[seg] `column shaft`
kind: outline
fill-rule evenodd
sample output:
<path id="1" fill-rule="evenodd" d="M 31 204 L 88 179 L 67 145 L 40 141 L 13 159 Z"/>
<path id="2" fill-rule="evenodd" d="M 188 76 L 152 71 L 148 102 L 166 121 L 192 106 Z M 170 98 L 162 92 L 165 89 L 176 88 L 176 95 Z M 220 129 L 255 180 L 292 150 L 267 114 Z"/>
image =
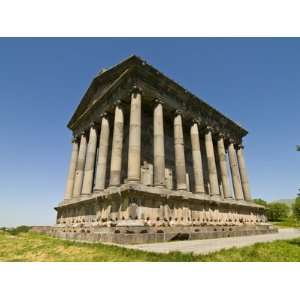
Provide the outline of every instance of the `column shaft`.
<path id="1" fill-rule="evenodd" d="M 236 200 L 242 200 L 244 199 L 243 194 L 242 187 L 239 174 L 238 164 L 236 155 L 236 151 L 233 143 L 230 143 L 228 151 L 229 153 L 230 169 L 231 167 L 232 180 L 235 197 Z"/>
<path id="2" fill-rule="evenodd" d="M 121 182 L 121 173 L 122 159 L 123 137 L 124 118 L 122 109 L 120 106 L 116 106 L 115 110 L 114 125 L 113 137 L 112 146 L 111 162 L 110 169 L 110 186 L 119 186 Z"/>
<path id="3" fill-rule="evenodd" d="M 223 193 L 225 199 L 230 198 L 232 198 L 228 175 L 227 164 L 226 154 L 224 144 L 224 139 L 221 135 L 218 140 L 218 152 L 220 165 L 221 179 L 222 183 Z"/>
<path id="4" fill-rule="evenodd" d="M 184 142 L 183 134 L 182 121 L 182 116 L 179 114 L 175 116 L 174 121 L 174 136 L 175 158 L 176 178 L 177 186 L 177 190 L 185 190 L 187 189 L 186 180 L 186 168 L 185 163 Z"/>
<path id="5" fill-rule="evenodd" d="M 241 144 L 238 148 L 237 153 L 238 162 L 239 166 L 240 174 L 242 185 L 244 196 L 245 200 L 251 200 L 251 196 L 249 183 L 247 174 L 245 161 L 243 151 L 243 147 Z"/>
<path id="6" fill-rule="evenodd" d="M 205 143 L 207 158 L 209 176 L 210 190 L 211 195 L 220 195 L 219 187 L 218 182 L 217 172 L 215 158 L 214 151 L 214 147 L 212 139 L 212 134 L 210 130 L 208 130 L 205 135 Z"/>
<path id="7" fill-rule="evenodd" d="M 157 186 L 164 186 L 165 184 L 165 159 L 164 140 L 163 107 L 161 103 L 158 103 L 154 109 L 154 116 L 153 121 L 154 121 L 153 125 L 154 131 L 154 185 Z"/>
<path id="8" fill-rule="evenodd" d="M 194 177 L 195 185 L 195 192 L 198 193 L 203 193 L 205 192 L 204 187 L 203 173 L 202 160 L 200 147 L 199 132 L 197 123 L 194 123 L 191 127 L 190 131 L 191 137 L 192 152 L 193 162 Z"/>
<path id="9" fill-rule="evenodd" d="M 70 161 L 69 165 L 69 169 L 68 173 L 67 182 L 64 199 L 67 200 L 71 199 L 73 195 L 73 191 L 75 175 L 76 167 L 78 156 L 78 152 L 79 148 L 78 141 L 75 140 L 75 138 L 72 142 L 72 152 Z"/>
<path id="10" fill-rule="evenodd" d="M 141 163 L 140 165 L 141 157 L 141 93 L 138 91 L 134 91 L 131 96 L 130 124 L 129 127 L 129 137 L 128 160 L 128 182 L 133 181 L 140 181 L 140 175 Z"/>
<path id="11" fill-rule="evenodd" d="M 107 166 L 107 162 L 109 143 L 109 139 L 110 131 L 108 118 L 105 116 L 103 116 L 101 122 L 101 129 L 99 143 L 98 160 L 97 164 L 97 168 L 95 184 L 95 190 L 104 190 L 105 186 L 106 174 Z"/>
<path id="12" fill-rule="evenodd" d="M 81 135 L 79 150 L 78 158 L 76 168 L 74 185 L 73 194 L 74 197 L 79 197 L 81 193 L 83 180 L 84 173 L 84 169 L 86 157 L 87 142 L 86 135 L 84 134 Z"/>
<path id="13" fill-rule="evenodd" d="M 89 140 L 87 150 L 86 160 L 84 172 L 84 176 L 82 190 L 82 194 L 88 194 L 92 193 L 93 186 L 94 172 L 95 166 L 95 162 L 97 143 L 97 132 L 95 126 L 92 126 L 90 129 Z"/>

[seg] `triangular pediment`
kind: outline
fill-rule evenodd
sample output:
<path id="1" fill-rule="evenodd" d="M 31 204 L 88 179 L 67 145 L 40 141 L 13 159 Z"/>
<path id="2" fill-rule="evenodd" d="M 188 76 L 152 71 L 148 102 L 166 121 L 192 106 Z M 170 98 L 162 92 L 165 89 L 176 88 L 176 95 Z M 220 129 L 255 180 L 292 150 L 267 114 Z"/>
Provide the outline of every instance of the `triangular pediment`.
<path id="1" fill-rule="evenodd" d="M 223 127 L 226 123 L 226 127 L 230 128 L 237 133 L 237 135 L 241 137 L 247 134 L 247 131 L 198 97 L 189 92 L 173 80 L 171 79 L 137 56 L 133 55 L 120 63 L 107 70 L 101 71 L 93 80 L 83 97 L 80 103 L 68 124 L 68 127 L 73 130 L 77 122 L 91 111 L 93 106 L 95 106 L 101 102 L 108 93 L 120 86 L 120 84 L 130 78 L 133 80 L 141 80 L 157 90 L 162 92 L 167 97 L 172 97 L 177 99 L 187 107 L 189 111 L 200 111 L 205 117 L 213 122 L 217 120 Z"/>
<path id="2" fill-rule="evenodd" d="M 81 100 L 80 103 L 76 109 L 68 124 L 69 128 L 72 123 L 90 107 L 96 99 L 100 99 L 103 94 L 113 86 L 114 82 L 120 78 L 124 72 L 126 73 L 138 63 L 142 61 L 136 56 L 130 56 L 130 57 L 118 64 L 114 66 L 107 70 L 104 69 L 100 71 L 92 81 Z"/>

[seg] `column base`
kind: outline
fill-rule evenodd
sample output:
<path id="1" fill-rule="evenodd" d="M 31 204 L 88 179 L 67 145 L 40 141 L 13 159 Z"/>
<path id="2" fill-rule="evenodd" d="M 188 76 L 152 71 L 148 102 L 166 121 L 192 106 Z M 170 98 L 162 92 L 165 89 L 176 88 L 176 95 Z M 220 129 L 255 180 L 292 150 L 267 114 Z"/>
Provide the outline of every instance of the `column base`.
<path id="1" fill-rule="evenodd" d="M 140 183 L 140 179 L 127 179 L 127 183 L 130 183 L 128 184 L 133 183 Z"/>
<path id="2" fill-rule="evenodd" d="M 196 189 L 195 189 L 194 193 L 197 194 L 202 195 L 200 194 L 205 194 L 205 191 L 200 190 L 200 191 Z"/>
<path id="3" fill-rule="evenodd" d="M 210 197 L 212 200 L 222 200 L 223 199 L 220 194 L 211 194 Z"/>
<path id="4" fill-rule="evenodd" d="M 158 185 L 153 185 L 153 187 L 160 188 L 166 188 L 166 186 L 162 184 L 156 184 Z"/>
<path id="5" fill-rule="evenodd" d="M 120 187 L 122 185 L 120 184 L 109 184 L 108 188 L 109 187 Z"/>
<path id="6" fill-rule="evenodd" d="M 176 190 L 181 191 L 181 190 L 186 191 L 187 191 L 187 185 L 185 184 L 180 184 L 182 185 L 178 185 L 176 189 Z"/>

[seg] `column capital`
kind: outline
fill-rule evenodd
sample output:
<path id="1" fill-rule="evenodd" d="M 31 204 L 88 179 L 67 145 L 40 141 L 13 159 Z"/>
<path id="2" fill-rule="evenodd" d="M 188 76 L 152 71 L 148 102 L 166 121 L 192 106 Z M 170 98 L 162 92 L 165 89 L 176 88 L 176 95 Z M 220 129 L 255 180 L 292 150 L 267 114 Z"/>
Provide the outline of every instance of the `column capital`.
<path id="1" fill-rule="evenodd" d="M 190 128 L 194 126 L 195 125 L 197 125 L 198 131 L 199 129 L 199 128 L 201 124 L 201 123 L 198 119 L 194 118 L 192 119 L 185 120 L 185 124 Z"/>
<path id="2" fill-rule="evenodd" d="M 79 137 L 77 136 L 73 136 L 73 138 L 71 140 L 72 145 L 74 143 L 78 143 L 79 141 Z"/>
<path id="3" fill-rule="evenodd" d="M 154 102 L 155 105 L 159 105 L 158 104 L 164 105 L 165 103 L 165 101 L 163 99 L 159 98 L 154 98 L 153 102 Z"/>
<path id="4" fill-rule="evenodd" d="M 182 116 L 183 116 L 183 110 L 179 109 L 176 109 L 175 112 L 175 116 L 179 115 Z"/>
<path id="5" fill-rule="evenodd" d="M 228 139 L 229 144 L 234 144 L 235 145 L 236 144 L 236 140 L 234 138 L 230 137 Z"/>
<path id="6" fill-rule="evenodd" d="M 199 119 L 195 118 L 194 117 L 191 121 L 192 126 L 193 124 L 197 124 L 199 127 L 201 125 L 201 121 Z"/>
<path id="7" fill-rule="evenodd" d="M 101 119 L 108 116 L 108 112 L 106 111 L 102 112 L 100 115 L 100 119 Z"/>
<path id="8" fill-rule="evenodd" d="M 143 92 L 141 87 L 137 86 L 138 85 L 133 85 L 132 89 L 131 90 L 131 94 L 141 94 L 142 96 L 142 92 Z"/>
<path id="9" fill-rule="evenodd" d="M 99 119 L 98 117 L 96 124 L 97 122 L 97 127 L 100 128 L 101 128 L 101 125 L 103 121 L 103 119 L 107 119 L 110 123 L 113 119 L 114 113 L 113 113 L 109 111 L 105 111 L 103 112 L 99 115 Z M 112 107 L 115 108 L 115 106 Z"/>
<path id="10" fill-rule="evenodd" d="M 237 145 L 237 149 L 244 149 L 244 145 L 240 143 L 240 144 Z"/>
<path id="11" fill-rule="evenodd" d="M 93 122 L 90 122 L 89 127 L 89 129 L 92 128 L 96 129 L 97 123 L 95 121 L 91 121 Z"/>
<path id="12" fill-rule="evenodd" d="M 224 132 L 218 132 L 216 135 L 216 136 L 218 140 L 223 139 L 224 143 L 226 141 L 224 140 L 228 137 L 227 136 Z"/>
<path id="13" fill-rule="evenodd" d="M 123 100 L 119 99 L 115 100 L 113 104 L 114 108 L 117 107 L 123 108 L 123 107 L 125 104 Z"/>
<path id="14" fill-rule="evenodd" d="M 86 130 L 82 130 L 82 132 L 81 130 L 77 137 L 80 138 L 78 137 L 82 138 L 80 137 L 84 136 L 86 137 L 87 135 L 87 131 Z"/>
<path id="15" fill-rule="evenodd" d="M 204 129 L 204 133 L 206 134 L 210 132 L 210 133 L 214 133 L 214 128 L 211 126 L 207 125 Z"/>

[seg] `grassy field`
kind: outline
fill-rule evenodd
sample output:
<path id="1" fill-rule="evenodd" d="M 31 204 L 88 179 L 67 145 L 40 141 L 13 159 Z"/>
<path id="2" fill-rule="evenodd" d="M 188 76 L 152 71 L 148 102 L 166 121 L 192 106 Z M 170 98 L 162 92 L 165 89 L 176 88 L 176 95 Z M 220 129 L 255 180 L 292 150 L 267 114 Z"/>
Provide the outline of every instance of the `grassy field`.
<path id="1" fill-rule="evenodd" d="M 278 227 L 283 227 L 281 228 L 288 227 L 300 228 L 300 221 L 295 219 L 296 218 L 290 217 L 286 219 L 278 222 L 270 222 L 274 225 Z"/>
<path id="2" fill-rule="evenodd" d="M 42 262 L 61 262 L 65 261 L 72 262 L 103 262 L 107 261 L 124 262 L 146 261 L 153 262 L 170 262 L 174 261 L 191 262 L 219 262 L 274 261 L 300 261 L 300 239 L 284 241 L 277 241 L 270 243 L 262 243 L 251 246 L 238 249 L 234 248 L 228 250 L 224 250 L 208 255 L 200 255 L 184 254 L 177 252 L 166 254 L 158 254 L 126 249 L 119 247 L 100 244 L 90 244 L 59 240 L 43 234 L 29 232 L 11 233 L 0 231 L 0 261 L 27 261 L 31 262 L 35 261 Z"/>

